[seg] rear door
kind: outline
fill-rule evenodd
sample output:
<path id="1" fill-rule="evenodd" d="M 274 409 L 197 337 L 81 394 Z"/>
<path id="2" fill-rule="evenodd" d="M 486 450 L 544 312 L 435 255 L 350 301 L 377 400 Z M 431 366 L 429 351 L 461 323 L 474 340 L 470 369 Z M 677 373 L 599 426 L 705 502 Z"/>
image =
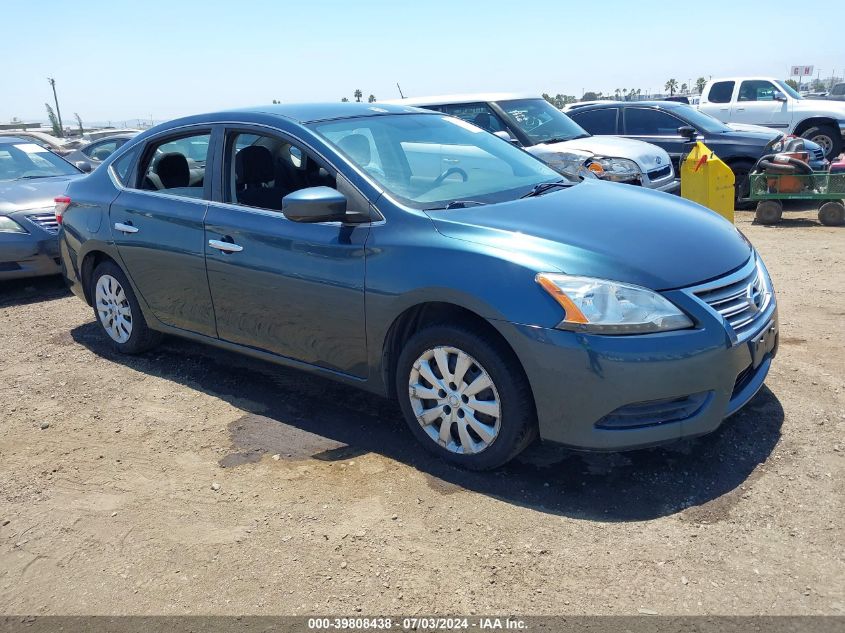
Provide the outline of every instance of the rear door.
<path id="1" fill-rule="evenodd" d="M 703 96 L 699 105 L 699 109 L 704 112 L 725 123 L 732 121 L 731 116 L 731 107 L 736 85 L 736 82 L 731 80 L 714 82 L 709 88 L 706 95 Z"/>
<path id="2" fill-rule="evenodd" d="M 220 174 L 205 222 L 205 249 L 208 276 L 219 338 L 354 376 L 367 376 L 364 299 L 365 243 L 370 230 L 368 202 L 324 161 L 301 143 L 283 134 L 245 125 L 227 129 Z M 281 212 L 282 198 L 293 191 L 314 186 L 334 186 L 347 196 L 349 211 L 360 211 L 365 221 L 355 224 L 332 222 L 311 224 L 289 221 Z"/>
<path id="3" fill-rule="evenodd" d="M 203 222 L 211 192 L 210 183 L 205 177 L 213 131 L 207 126 L 186 129 L 150 140 L 144 149 L 133 174 L 110 207 L 111 232 L 124 266 L 134 285 L 157 319 L 166 325 L 215 337 L 214 319 L 205 266 L 205 246 Z"/>

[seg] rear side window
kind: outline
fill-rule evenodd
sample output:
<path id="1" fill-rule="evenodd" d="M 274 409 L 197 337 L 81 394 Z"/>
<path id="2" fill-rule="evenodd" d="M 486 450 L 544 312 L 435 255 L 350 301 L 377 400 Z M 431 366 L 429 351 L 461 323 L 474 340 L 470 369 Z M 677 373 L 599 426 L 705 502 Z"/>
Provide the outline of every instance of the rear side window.
<path id="1" fill-rule="evenodd" d="M 714 83 L 711 87 L 708 96 L 708 100 L 713 103 L 730 103 L 735 84 L 735 81 L 723 81 Z"/>
<path id="2" fill-rule="evenodd" d="M 642 108 L 626 108 L 625 113 L 625 127 L 627 135 L 650 136 L 678 136 L 678 130 L 684 123 L 673 116 L 659 110 Z"/>
<path id="3" fill-rule="evenodd" d="M 140 172 L 141 176 L 140 189 L 193 198 L 202 198 L 204 193 L 205 174 L 210 138 L 210 133 L 202 133 L 154 143 L 146 153 Z"/>
<path id="4" fill-rule="evenodd" d="M 569 116 L 588 132 L 594 135 L 609 135 L 617 133 L 617 120 L 618 108 L 603 108 L 599 109 L 569 113 Z"/>
<path id="5" fill-rule="evenodd" d="M 131 168 L 138 154 L 138 148 L 137 146 L 113 162 L 112 167 L 113 172 L 121 184 L 126 186 L 129 178 Z"/>

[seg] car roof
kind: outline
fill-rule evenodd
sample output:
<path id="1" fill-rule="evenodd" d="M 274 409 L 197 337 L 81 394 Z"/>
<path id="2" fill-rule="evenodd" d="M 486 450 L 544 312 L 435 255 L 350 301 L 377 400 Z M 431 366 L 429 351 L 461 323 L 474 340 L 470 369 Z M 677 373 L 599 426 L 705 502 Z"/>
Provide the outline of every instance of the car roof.
<path id="1" fill-rule="evenodd" d="M 412 106 L 416 107 L 430 105 L 444 105 L 466 103 L 504 101 L 518 99 L 539 99 L 543 97 L 532 94 L 506 93 L 468 93 L 466 94 L 457 94 L 417 97 L 394 100 L 388 100 L 378 103 Z"/>
<path id="2" fill-rule="evenodd" d="M 681 109 L 683 106 L 692 107 L 687 104 L 681 102 L 669 101 L 602 101 L 588 104 L 575 109 L 580 111 L 584 111 L 594 109 L 599 109 L 607 107 L 646 107 L 662 109 Z"/>
<path id="3" fill-rule="evenodd" d="M 13 144 L 18 143 L 25 144 L 31 142 L 29 139 L 25 139 L 11 135 L 7 135 L 3 134 L 5 135 L 0 136 L 0 144 Z"/>
<path id="4" fill-rule="evenodd" d="M 281 116 L 300 123 L 310 123 L 318 121 L 390 114 L 402 114 L 421 113 L 422 111 L 405 106 L 400 106 L 384 103 L 335 102 L 337 103 L 315 103 L 281 104 L 253 107 L 240 110 L 228 111 L 227 114 L 234 114 L 238 112 L 245 112 L 260 113 Z"/>

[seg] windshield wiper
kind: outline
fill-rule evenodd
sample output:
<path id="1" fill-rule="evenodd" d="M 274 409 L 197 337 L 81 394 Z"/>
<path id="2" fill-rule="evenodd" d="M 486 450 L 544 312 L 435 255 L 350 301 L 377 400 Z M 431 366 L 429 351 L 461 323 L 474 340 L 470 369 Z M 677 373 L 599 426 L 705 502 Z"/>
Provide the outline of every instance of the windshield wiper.
<path id="1" fill-rule="evenodd" d="M 428 208 L 424 209 L 427 211 L 438 210 L 449 210 L 456 209 L 465 208 L 469 206 L 482 206 L 487 203 L 471 200 L 453 200 L 446 204 L 445 206 Z"/>
<path id="2" fill-rule="evenodd" d="M 541 195 L 553 189 L 561 187 L 570 187 L 576 183 L 564 180 L 557 181 L 540 183 L 536 185 L 528 192 L 520 197 L 522 199 Z"/>
<path id="3" fill-rule="evenodd" d="M 45 175 L 29 175 L 25 176 L 21 176 L 15 179 L 15 180 L 28 179 L 33 179 L 48 178 L 53 177 L 55 176 Z"/>
<path id="4" fill-rule="evenodd" d="M 574 137 L 554 137 L 542 140 L 541 143 L 546 144 L 550 144 L 569 141 L 577 138 L 581 138 L 581 136 Z"/>

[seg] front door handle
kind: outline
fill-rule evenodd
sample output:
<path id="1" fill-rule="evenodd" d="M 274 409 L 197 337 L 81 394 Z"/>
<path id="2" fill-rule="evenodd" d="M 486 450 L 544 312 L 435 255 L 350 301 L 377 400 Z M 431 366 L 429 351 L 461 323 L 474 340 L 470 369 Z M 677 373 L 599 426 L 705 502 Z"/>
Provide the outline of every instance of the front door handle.
<path id="1" fill-rule="evenodd" d="M 243 251 L 243 247 L 234 243 L 225 241 L 210 239 L 208 243 L 210 247 L 220 250 L 224 252 L 239 252 Z"/>
<path id="2" fill-rule="evenodd" d="M 737 111 L 745 111 L 745 108 L 737 108 Z"/>
<path id="3" fill-rule="evenodd" d="M 130 234 L 139 233 L 139 228 L 135 227 L 130 224 L 120 223 L 114 223 L 114 229 L 125 234 Z"/>

